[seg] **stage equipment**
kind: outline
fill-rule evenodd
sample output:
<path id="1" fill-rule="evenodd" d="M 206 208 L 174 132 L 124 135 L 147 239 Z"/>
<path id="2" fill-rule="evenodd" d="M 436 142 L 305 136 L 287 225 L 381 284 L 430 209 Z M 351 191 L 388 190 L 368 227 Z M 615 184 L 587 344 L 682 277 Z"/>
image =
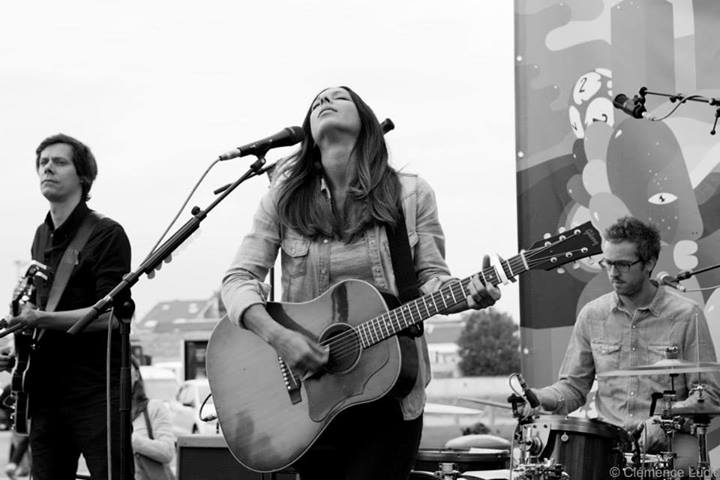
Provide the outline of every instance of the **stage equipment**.
<path id="1" fill-rule="evenodd" d="M 178 436 L 177 449 L 177 480 L 297 480 L 297 475 L 294 470 L 289 469 L 276 473 L 271 473 L 262 474 L 246 469 L 234 459 L 222 437 L 218 435 L 206 436 L 202 435 Z"/>
<path id="2" fill-rule="evenodd" d="M 619 370 L 615 370 L 597 373 L 597 377 L 628 376 L 663 375 L 674 375 L 684 373 L 699 373 L 720 372 L 720 363 L 712 362 L 694 362 L 678 359 L 663 359 L 653 364 L 647 365 L 642 365 Z"/>
<path id="3" fill-rule="evenodd" d="M 590 419 L 549 415 L 531 419 L 529 423 L 520 424 L 516 433 L 515 444 L 520 446 L 520 464 L 516 470 L 527 478 L 534 478 L 530 474 L 540 467 L 549 467 L 566 472 L 570 479 L 597 480 L 607 480 L 612 468 L 624 465 L 624 452 L 630 444 L 630 438 L 626 431 L 619 427 L 596 419 Z"/>
<path id="4" fill-rule="evenodd" d="M 714 123 L 710 134 L 715 136 L 717 123 L 720 118 L 720 99 L 712 97 L 706 97 L 696 94 L 690 95 L 686 95 L 679 93 L 674 94 L 649 91 L 644 85 L 639 91 L 639 93 L 631 99 L 626 95 L 621 93 L 615 97 L 613 104 L 616 108 L 621 110 L 634 118 L 644 118 L 651 121 L 660 121 L 665 119 L 672 115 L 680 106 L 688 101 L 706 103 L 712 107 L 716 107 L 715 114 Z M 661 117 L 655 117 L 647 114 L 645 106 L 646 95 L 654 95 L 669 98 L 671 103 L 678 102 L 676 106 L 668 113 Z"/>
<path id="5" fill-rule="evenodd" d="M 239 157 L 250 155 L 254 155 L 258 157 L 263 157 L 270 149 L 294 145 L 302 141 L 304 137 L 304 132 L 302 128 L 298 126 L 292 126 L 286 128 L 275 134 L 262 139 L 239 147 L 219 155 L 218 159 L 224 161 Z"/>

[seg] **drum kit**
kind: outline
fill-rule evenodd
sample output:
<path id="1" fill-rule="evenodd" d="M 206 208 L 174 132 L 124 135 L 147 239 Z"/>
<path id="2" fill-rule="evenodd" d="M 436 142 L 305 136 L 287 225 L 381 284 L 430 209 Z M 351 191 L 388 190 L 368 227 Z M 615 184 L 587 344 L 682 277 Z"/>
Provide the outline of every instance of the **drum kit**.
<path id="1" fill-rule="evenodd" d="M 415 471 L 410 475 L 412 480 L 432 479 L 453 480 L 492 480 L 503 479 L 526 480 L 596 480 L 646 478 L 717 478 L 712 474 L 708 453 L 708 428 L 712 418 L 720 416 L 720 407 L 711 404 L 706 393 L 707 386 L 701 383 L 691 389 L 695 400 L 691 406 L 678 402 L 674 389 L 674 380 L 678 374 L 720 372 L 720 363 L 708 362 L 691 362 L 674 358 L 668 358 L 657 363 L 600 373 L 597 377 L 625 376 L 670 375 L 672 389 L 653 395 L 650 416 L 656 415 L 655 408 L 660 403 L 656 420 L 665 435 L 665 444 L 662 451 L 651 454 L 641 451 L 638 440 L 642 434 L 642 427 L 630 432 L 598 419 L 542 414 L 529 418 L 521 418 L 519 406 L 524 402 L 518 395 L 511 395 L 508 405 L 481 399 L 463 398 L 466 400 L 512 410 L 518 421 L 510 451 L 499 450 L 475 454 L 474 462 L 470 462 L 472 450 L 465 452 L 448 450 L 420 451 Z M 693 443 L 697 443 L 697 457 L 691 466 L 680 464 L 674 443 L 675 435 L 680 431 L 692 434 Z"/>

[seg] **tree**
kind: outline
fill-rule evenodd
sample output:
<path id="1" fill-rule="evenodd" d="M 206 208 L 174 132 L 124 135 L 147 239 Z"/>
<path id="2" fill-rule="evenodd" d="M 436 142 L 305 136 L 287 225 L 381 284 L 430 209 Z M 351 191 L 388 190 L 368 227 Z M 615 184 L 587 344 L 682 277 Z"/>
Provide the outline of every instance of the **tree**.
<path id="1" fill-rule="evenodd" d="M 474 310 L 469 313 L 466 324 L 458 340 L 460 361 L 459 366 L 462 373 L 467 376 L 484 376 L 509 374 L 520 370 L 520 359 L 518 326 L 509 314 L 489 308 L 482 310 Z"/>

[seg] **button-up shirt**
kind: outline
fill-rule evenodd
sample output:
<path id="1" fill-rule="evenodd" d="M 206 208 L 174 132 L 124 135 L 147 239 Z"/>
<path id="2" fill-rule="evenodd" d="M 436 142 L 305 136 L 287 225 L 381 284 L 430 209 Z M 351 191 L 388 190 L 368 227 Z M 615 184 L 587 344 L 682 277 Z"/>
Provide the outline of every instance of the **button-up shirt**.
<path id="1" fill-rule="evenodd" d="M 583 405 L 597 373 L 652 364 L 666 358 L 666 352 L 669 347 L 678 347 L 679 358 L 689 361 L 716 362 L 716 355 L 704 314 L 695 302 L 661 285 L 650 304 L 632 312 L 625 307 L 615 291 L 604 295 L 584 306 L 579 314 L 560 370 L 559 381 L 541 390 L 541 395 L 552 395 L 559 403 L 557 413 L 569 413 Z M 595 400 L 599 419 L 630 429 L 649 416 L 652 393 L 671 389 L 671 377 L 667 374 L 597 377 L 598 389 Z M 718 405 L 719 385 L 717 373 L 682 373 L 675 377 L 674 386 L 678 400 L 688 399 L 690 389 L 700 381 L 706 386 L 706 398 L 712 405 Z M 663 402 L 659 401 L 656 407 L 657 415 L 661 412 Z M 695 401 L 693 396 L 685 405 Z"/>
<path id="2" fill-rule="evenodd" d="M 83 332 L 74 336 L 58 330 L 46 330 L 33 354 L 29 388 L 32 398 L 31 405 L 50 404 L 86 399 L 88 395 L 103 395 L 105 391 L 105 374 L 107 335 L 105 331 Z M 101 217 L 85 245 L 74 260 L 75 265 L 55 311 L 66 311 L 90 307 L 114 288 L 130 270 L 131 250 L 129 241 L 121 225 L 107 217 Z M 48 266 L 53 275 L 57 270 L 64 253 L 90 211 L 85 202 L 81 201 L 63 223 L 56 229 L 49 213 L 36 232 L 32 248 L 33 258 Z M 114 385 L 119 376 L 120 338 L 115 332 L 111 341 L 111 373 Z M 40 282 L 38 290 L 39 306 L 45 308 L 50 282 Z M 118 303 L 130 299 L 130 292 L 127 288 L 116 297 Z"/>
<path id="3" fill-rule="evenodd" d="M 370 227 L 354 242 L 347 244 L 335 238 L 308 238 L 294 230 L 280 226 L 277 210 L 278 188 L 274 185 L 263 198 L 254 218 L 252 230 L 243 240 L 234 261 L 223 279 L 222 295 L 231 321 L 239 324 L 245 309 L 254 304 L 264 304 L 270 287 L 263 282 L 280 249 L 282 273 L 282 302 L 304 302 L 316 298 L 337 282 L 349 278 L 364 280 L 381 290 L 398 295 L 387 236 L 383 226 Z M 429 293 L 438 289 L 451 278 L 444 257 L 444 235 L 439 222 L 434 192 L 424 180 L 414 175 L 399 173 L 402 187 L 402 201 L 409 241 L 419 285 L 423 293 Z M 420 358 L 418 373 L 413 390 L 400 402 L 405 419 L 415 418 L 421 414 L 425 403 L 424 389 L 430 378 L 429 357 L 425 337 L 415 338 Z M 325 195 L 322 190 L 317 194 Z"/>

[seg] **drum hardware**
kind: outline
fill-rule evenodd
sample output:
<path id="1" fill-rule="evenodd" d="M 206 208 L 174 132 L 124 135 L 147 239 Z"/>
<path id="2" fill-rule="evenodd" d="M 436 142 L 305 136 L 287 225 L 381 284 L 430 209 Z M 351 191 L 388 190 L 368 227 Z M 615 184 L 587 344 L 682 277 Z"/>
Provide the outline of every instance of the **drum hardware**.
<path id="1" fill-rule="evenodd" d="M 675 373 L 670 373 L 671 389 L 661 392 L 654 392 L 651 397 L 651 402 L 649 414 L 651 418 L 655 416 L 655 412 L 658 400 L 662 400 L 663 406 L 662 413 L 657 421 L 664 433 L 665 437 L 665 446 L 663 451 L 659 452 L 659 456 L 663 465 L 672 470 L 674 466 L 676 455 L 673 450 L 673 437 L 675 432 L 681 430 L 683 423 L 680 418 L 672 414 L 672 404 L 677 401 L 677 395 L 674 389 L 674 378 L 678 375 Z"/>
<path id="2" fill-rule="evenodd" d="M 607 480 L 608 473 L 612 467 L 623 467 L 625 463 L 624 453 L 629 445 L 629 437 L 626 431 L 621 428 L 599 420 L 553 415 L 532 418 L 529 422 L 519 422 L 515 437 L 515 444 L 519 446 L 516 467 L 513 471 L 520 478 L 530 480 L 540 480 L 562 478 L 589 480 Z"/>
<path id="3" fill-rule="evenodd" d="M 478 449 L 479 451 L 467 450 L 461 451 L 445 449 L 419 449 L 417 455 L 415 465 L 411 479 L 430 478 L 445 480 L 453 480 L 462 479 L 462 473 L 468 471 L 475 470 L 479 471 L 483 470 L 508 469 L 509 455 L 508 450 L 490 449 Z"/>
<path id="4" fill-rule="evenodd" d="M 443 480 L 457 480 L 461 473 L 457 469 L 457 464 L 450 462 L 441 462 L 439 465 L 439 470 L 435 472 L 436 478 Z"/>
<path id="5" fill-rule="evenodd" d="M 658 468 L 672 469 L 677 454 L 673 452 L 672 439 L 675 432 L 682 431 L 688 431 L 687 426 L 689 426 L 689 433 L 697 438 L 699 457 L 697 467 L 698 472 L 710 472 L 710 465 L 707 441 L 708 427 L 712 417 L 720 416 L 720 408 L 706 403 L 705 385 L 700 383 L 689 390 L 689 397 L 694 395 L 695 403 L 687 406 L 676 406 L 677 396 L 673 390 L 653 394 L 650 410 L 650 417 L 654 416 L 657 400 L 663 399 L 664 407 L 658 422 L 665 433 L 666 439 L 666 446 L 665 451 L 659 454 L 659 458 L 655 465 Z M 670 376 L 672 383 L 677 374 L 673 372 Z"/>
<path id="6" fill-rule="evenodd" d="M 570 478 L 563 465 L 554 463 L 552 459 L 549 460 L 540 464 L 531 464 L 519 466 L 511 472 L 513 480 L 569 480 Z"/>

